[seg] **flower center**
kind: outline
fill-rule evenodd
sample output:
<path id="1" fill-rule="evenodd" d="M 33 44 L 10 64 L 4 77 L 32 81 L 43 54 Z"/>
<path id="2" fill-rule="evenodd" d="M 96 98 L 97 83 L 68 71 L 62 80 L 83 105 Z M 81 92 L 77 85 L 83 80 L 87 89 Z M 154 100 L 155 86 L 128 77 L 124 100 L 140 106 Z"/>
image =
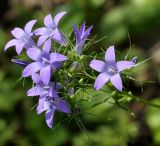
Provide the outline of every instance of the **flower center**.
<path id="1" fill-rule="evenodd" d="M 22 42 L 27 43 L 28 43 L 30 37 L 26 34 L 24 34 L 20 39 Z"/>
<path id="2" fill-rule="evenodd" d="M 111 75 L 113 75 L 117 73 L 118 72 L 116 66 L 108 66 L 107 69 L 107 73 Z"/>
<path id="3" fill-rule="evenodd" d="M 45 65 L 49 65 L 50 63 L 49 59 L 46 57 L 42 57 L 42 63 Z"/>
<path id="4" fill-rule="evenodd" d="M 48 86 L 43 86 L 43 89 L 49 90 L 50 87 Z"/>
<path id="5" fill-rule="evenodd" d="M 57 105 L 59 101 L 58 99 L 54 99 L 54 98 L 49 96 L 45 98 L 47 99 L 46 100 L 50 109 L 55 108 L 56 108 Z"/>

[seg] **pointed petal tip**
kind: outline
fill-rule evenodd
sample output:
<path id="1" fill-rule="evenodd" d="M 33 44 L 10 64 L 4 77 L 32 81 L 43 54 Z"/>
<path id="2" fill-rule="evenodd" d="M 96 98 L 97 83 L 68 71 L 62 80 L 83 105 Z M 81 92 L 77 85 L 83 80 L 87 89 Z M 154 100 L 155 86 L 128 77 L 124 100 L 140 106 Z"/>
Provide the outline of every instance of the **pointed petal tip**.
<path id="1" fill-rule="evenodd" d="M 94 91 L 96 91 L 101 90 L 99 89 L 103 87 L 98 87 L 98 86 L 95 82 L 94 87 Z"/>
<path id="2" fill-rule="evenodd" d="M 59 12 L 55 15 L 62 14 L 60 15 L 64 15 L 68 12 L 65 11 L 61 11 L 63 12 Z"/>
<path id="3" fill-rule="evenodd" d="M 114 45 L 113 45 L 109 47 L 108 47 L 105 54 L 105 61 L 108 62 L 115 62 L 115 52 Z"/>
<path id="4" fill-rule="evenodd" d="M 108 51 L 109 50 L 110 51 L 114 51 L 115 48 L 114 45 L 112 45 L 108 47 L 107 50 Z"/>
<path id="5" fill-rule="evenodd" d="M 10 40 L 10 41 L 6 43 L 4 50 L 5 51 L 9 48 L 15 46 L 18 42 L 18 40 L 17 39 L 14 39 Z"/>
<path id="6" fill-rule="evenodd" d="M 35 19 L 28 21 L 25 26 L 30 23 L 33 25 L 38 21 Z"/>
<path id="7" fill-rule="evenodd" d="M 94 91 L 100 90 L 98 88 L 94 86 Z"/>
<path id="8" fill-rule="evenodd" d="M 17 27 L 13 29 L 12 28 L 11 33 L 15 38 L 20 39 L 24 34 L 24 30 L 18 27 Z"/>
<path id="9" fill-rule="evenodd" d="M 114 48 L 114 45 L 112 45 L 107 48 L 109 49 L 110 48 Z"/>

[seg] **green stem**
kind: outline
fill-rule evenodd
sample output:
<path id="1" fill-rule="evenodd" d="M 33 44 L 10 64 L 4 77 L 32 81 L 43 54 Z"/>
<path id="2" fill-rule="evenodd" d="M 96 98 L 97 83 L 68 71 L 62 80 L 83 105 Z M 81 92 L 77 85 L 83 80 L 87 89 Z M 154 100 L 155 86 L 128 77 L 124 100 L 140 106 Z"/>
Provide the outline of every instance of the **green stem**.
<path id="1" fill-rule="evenodd" d="M 93 80 L 95 80 L 95 78 L 87 73 L 87 72 L 84 71 L 84 74 L 88 77 Z"/>
<path id="2" fill-rule="evenodd" d="M 149 105 L 157 108 L 160 108 L 160 105 L 156 104 L 153 103 L 143 98 L 137 96 L 131 95 L 127 93 L 125 94 L 119 94 L 122 96 L 128 96 L 132 98 L 137 100 L 138 101 Z"/>

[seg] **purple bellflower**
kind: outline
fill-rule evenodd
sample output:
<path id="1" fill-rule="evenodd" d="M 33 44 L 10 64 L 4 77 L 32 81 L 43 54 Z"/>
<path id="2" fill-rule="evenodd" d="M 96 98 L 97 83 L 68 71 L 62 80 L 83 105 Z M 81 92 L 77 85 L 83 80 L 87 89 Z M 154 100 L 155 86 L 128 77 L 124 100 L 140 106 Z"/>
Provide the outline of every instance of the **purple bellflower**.
<path id="1" fill-rule="evenodd" d="M 138 61 L 138 57 L 133 57 L 132 60 L 132 62 L 136 64 Z"/>
<path id="2" fill-rule="evenodd" d="M 47 98 L 39 98 L 39 103 L 37 107 L 37 113 L 39 114 L 45 111 L 46 111 L 46 116 L 45 114 L 46 122 L 49 128 L 52 128 L 54 115 L 55 110 L 57 110 L 65 113 L 69 113 L 71 112 L 68 104 L 66 101 L 61 99 L 62 98 L 57 98 L 49 96 L 45 97 Z"/>
<path id="3" fill-rule="evenodd" d="M 49 13 L 44 19 L 44 23 L 45 27 L 39 28 L 35 30 L 35 35 L 36 35 L 40 36 L 38 40 L 38 46 L 40 46 L 49 38 L 50 38 L 58 43 L 62 45 L 66 45 L 67 41 L 63 34 L 59 31 L 58 26 L 58 24 L 60 20 L 66 13 L 67 12 L 61 12 L 57 14 L 54 18 L 53 20 L 52 17 Z"/>
<path id="4" fill-rule="evenodd" d="M 87 38 L 90 34 L 90 32 L 93 26 L 89 27 L 86 31 L 85 28 L 85 23 L 86 25 L 85 21 L 80 28 L 80 31 L 77 26 L 73 25 L 74 32 L 76 39 L 76 43 L 75 50 L 78 56 L 80 56 L 81 55 L 83 46 Z"/>
<path id="5" fill-rule="evenodd" d="M 33 74 L 32 75 L 32 79 L 33 81 L 36 85 L 27 91 L 27 96 L 40 96 L 40 98 L 44 98 L 48 96 L 57 97 L 59 97 L 57 91 L 61 89 L 61 84 L 57 82 L 51 82 L 47 85 L 44 84 L 41 79 L 39 75 L 35 73 Z"/>
<path id="6" fill-rule="evenodd" d="M 22 60 L 16 59 L 11 59 L 11 61 L 15 64 L 17 64 L 21 66 L 25 67 L 30 63 Z"/>
<path id="7" fill-rule="evenodd" d="M 120 76 L 120 72 L 121 72 L 126 69 L 129 69 L 135 66 L 135 63 L 131 61 L 118 61 L 116 64 L 115 57 L 115 53 L 114 46 L 110 46 L 107 50 L 105 54 L 105 62 L 98 60 L 92 60 L 90 63 L 90 67 L 99 72 L 101 72 L 100 73 L 96 79 L 95 83 L 94 84 L 94 89 L 97 90 L 98 90 L 104 86 L 104 84 L 110 80 L 113 85 L 121 92 L 122 92 L 122 81 Z"/>
<path id="8" fill-rule="evenodd" d="M 31 63 L 23 70 L 22 77 L 26 77 L 30 76 L 38 71 L 40 71 L 40 77 L 44 84 L 47 85 L 48 85 L 49 82 L 51 77 L 51 72 L 56 69 L 60 68 L 61 64 L 61 62 L 67 60 L 66 56 L 63 55 L 58 53 L 50 53 L 51 45 L 51 39 L 48 39 L 44 44 L 42 50 L 41 50 L 38 48 L 30 48 L 27 50 L 27 54 L 31 59 L 35 61 Z"/>
<path id="9" fill-rule="evenodd" d="M 36 22 L 36 20 L 32 20 L 30 21 L 25 25 L 24 30 L 20 28 L 17 27 L 12 30 L 11 33 L 15 38 L 15 39 L 10 40 L 6 45 L 4 50 L 6 51 L 9 48 L 13 46 L 17 47 L 16 48 L 16 51 L 18 55 L 20 54 L 23 48 L 27 49 L 31 47 L 36 46 L 36 45 L 33 40 L 32 38 L 33 34 L 31 31 L 32 31 L 32 29 Z"/>
<path id="10" fill-rule="evenodd" d="M 53 119 L 55 110 L 58 110 L 65 113 L 70 113 L 70 109 L 66 101 L 59 98 L 57 91 L 61 89 L 61 87 L 60 83 L 50 82 L 49 85 L 44 85 L 39 75 L 35 73 L 35 74 L 32 75 L 32 79 L 36 85 L 36 86 L 28 90 L 27 95 L 28 96 L 40 96 L 39 99 L 39 103 L 37 107 L 37 113 L 39 114 L 43 112 L 44 111 L 46 111 L 46 122 L 48 126 L 48 127 L 52 128 L 53 123 Z"/>

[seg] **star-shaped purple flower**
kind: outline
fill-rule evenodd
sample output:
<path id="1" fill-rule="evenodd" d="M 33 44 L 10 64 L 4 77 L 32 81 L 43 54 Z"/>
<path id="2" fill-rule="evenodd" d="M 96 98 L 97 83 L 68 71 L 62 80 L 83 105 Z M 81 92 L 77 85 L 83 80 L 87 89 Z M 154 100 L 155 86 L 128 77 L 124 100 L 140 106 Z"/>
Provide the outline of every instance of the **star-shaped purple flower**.
<path id="1" fill-rule="evenodd" d="M 45 114 L 46 122 L 49 128 L 52 128 L 54 115 L 55 110 L 57 110 L 65 113 L 69 113 L 71 112 L 68 104 L 66 101 L 61 99 L 62 98 L 57 98 L 49 96 L 45 97 L 47 98 L 39 98 L 39 103 L 37 107 L 37 113 L 39 114 L 45 111 L 46 111 L 46 116 Z"/>
<path id="2" fill-rule="evenodd" d="M 12 30 L 11 33 L 15 38 L 15 39 L 10 40 L 6 45 L 4 50 L 6 51 L 9 48 L 13 46 L 17 47 L 16 48 L 16 51 L 18 55 L 20 54 L 23 48 L 27 49 L 31 47 L 36 46 L 36 45 L 33 40 L 32 37 L 33 33 L 31 32 L 34 25 L 35 25 L 36 21 L 37 20 L 32 20 L 30 21 L 25 25 L 24 30 L 20 28 L 17 27 Z"/>
<path id="3" fill-rule="evenodd" d="M 32 79 L 33 81 L 36 85 L 27 91 L 27 96 L 40 96 L 40 98 L 44 98 L 48 96 L 57 97 L 59 97 L 57 91 L 61 89 L 61 84 L 57 82 L 51 82 L 47 85 L 44 84 L 41 79 L 39 75 L 35 73 L 33 74 L 32 75 Z"/>
<path id="4" fill-rule="evenodd" d="M 81 55 L 83 46 L 87 38 L 90 34 L 90 32 L 93 26 L 89 27 L 86 31 L 85 28 L 85 23 L 86 25 L 85 21 L 80 28 L 80 29 L 79 31 L 78 27 L 73 24 L 74 33 L 76 38 L 76 44 L 75 49 L 76 53 L 80 56 Z"/>
<path id="5" fill-rule="evenodd" d="M 36 48 L 30 48 L 27 50 L 27 54 L 31 59 L 35 61 L 36 62 L 31 63 L 27 66 L 26 66 L 24 70 L 23 69 L 22 77 L 26 77 L 30 76 L 36 72 L 40 70 L 40 77 L 44 84 L 47 85 L 48 85 L 49 81 L 50 81 L 51 73 L 53 70 L 60 68 L 61 64 L 61 62 L 67 60 L 66 56 L 63 55 L 58 53 L 50 53 L 51 45 L 51 39 L 48 39 L 44 44 L 42 50 L 39 50 L 41 49 L 34 47 Z"/>
<path id="6" fill-rule="evenodd" d="M 61 12 L 57 14 L 54 18 L 53 20 L 51 14 L 48 14 L 44 19 L 44 25 L 46 26 L 35 30 L 35 35 L 36 35 L 40 36 L 38 40 L 38 46 L 40 46 L 49 38 L 50 38 L 58 43 L 62 45 L 65 45 L 67 42 L 66 38 L 64 36 L 59 30 L 58 28 L 58 24 L 60 20 L 66 13 L 67 12 Z"/>
<path id="7" fill-rule="evenodd" d="M 116 63 L 115 59 L 115 55 L 114 46 L 110 46 L 107 50 L 105 54 L 105 62 L 98 60 L 92 60 L 90 63 L 90 67 L 99 72 L 101 72 L 100 73 L 96 79 L 95 83 L 94 84 L 94 89 L 97 90 L 98 90 L 104 86 L 104 84 L 110 80 L 113 85 L 120 91 L 122 91 L 122 81 L 120 76 L 120 72 L 121 72 L 126 69 L 130 69 L 131 68 L 136 64 L 131 61 L 119 61 Z"/>

